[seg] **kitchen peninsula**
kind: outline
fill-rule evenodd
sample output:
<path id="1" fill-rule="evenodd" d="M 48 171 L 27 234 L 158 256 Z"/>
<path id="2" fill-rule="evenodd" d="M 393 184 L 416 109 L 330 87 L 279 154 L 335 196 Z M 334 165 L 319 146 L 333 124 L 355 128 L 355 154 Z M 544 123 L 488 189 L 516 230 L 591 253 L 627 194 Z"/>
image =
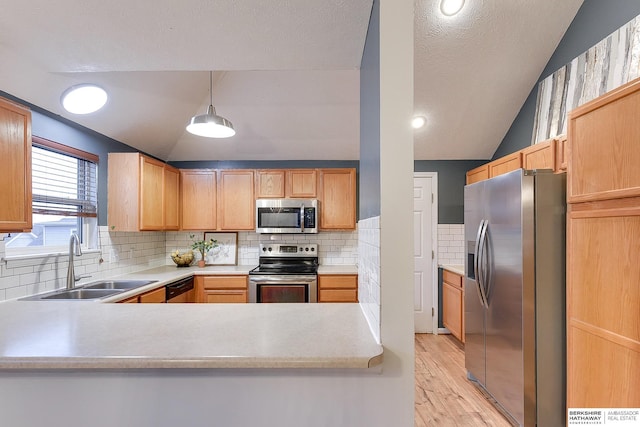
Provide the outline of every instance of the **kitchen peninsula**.
<path id="1" fill-rule="evenodd" d="M 84 301 L 10 301 L 0 304 L 0 369 L 125 369 L 170 368 L 369 368 L 382 363 L 382 346 L 377 343 L 358 304 L 108 304 L 128 296 L 123 293 L 100 302 Z M 165 266 L 126 275 L 120 278 L 158 280 L 136 291 L 142 292 L 192 274 L 246 274 L 248 270 L 242 266 L 214 267 L 188 270 Z"/>

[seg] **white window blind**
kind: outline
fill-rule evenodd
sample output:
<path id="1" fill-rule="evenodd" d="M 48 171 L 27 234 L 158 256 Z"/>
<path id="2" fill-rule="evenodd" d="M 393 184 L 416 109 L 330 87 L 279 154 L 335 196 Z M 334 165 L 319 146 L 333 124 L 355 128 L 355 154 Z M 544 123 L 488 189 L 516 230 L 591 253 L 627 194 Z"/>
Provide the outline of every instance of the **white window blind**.
<path id="1" fill-rule="evenodd" d="M 97 157 L 87 153 L 34 137 L 32 149 L 32 182 L 33 200 L 32 205 L 34 214 L 54 215 L 84 217 L 97 217 L 97 162 L 83 157 Z"/>

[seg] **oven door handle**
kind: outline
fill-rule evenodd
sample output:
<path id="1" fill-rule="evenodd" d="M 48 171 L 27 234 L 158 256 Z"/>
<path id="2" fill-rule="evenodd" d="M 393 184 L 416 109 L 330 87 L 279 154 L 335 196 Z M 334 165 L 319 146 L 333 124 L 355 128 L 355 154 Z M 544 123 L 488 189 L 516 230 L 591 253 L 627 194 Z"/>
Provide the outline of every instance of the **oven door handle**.
<path id="1" fill-rule="evenodd" d="M 267 283 L 275 283 L 298 282 L 306 282 L 318 280 L 316 276 L 289 276 L 285 277 L 279 276 L 272 276 L 264 277 L 266 276 L 255 277 L 257 276 L 251 277 L 250 275 L 250 281 L 260 284 Z"/>

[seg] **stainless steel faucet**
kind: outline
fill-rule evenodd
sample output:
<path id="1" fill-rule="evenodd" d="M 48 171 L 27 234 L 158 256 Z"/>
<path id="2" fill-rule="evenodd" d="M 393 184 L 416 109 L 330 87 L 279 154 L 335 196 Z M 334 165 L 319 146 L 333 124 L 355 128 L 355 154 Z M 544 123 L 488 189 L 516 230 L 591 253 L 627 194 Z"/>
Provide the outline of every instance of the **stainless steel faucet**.
<path id="1" fill-rule="evenodd" d="M 91 276 L 87 275 L 82 275 L 76 277 L 74 271 L 74 256 L 81 256 L 82 254 L 81 246 L 79 238 L 76 233 L 72 233 L 70 238 L 69 245 L 69 254 L 68 267 L 66 287 L 68 289 L 73 289 L 75 286 L 75 282 L 79 281 L 82 278 Z"/>

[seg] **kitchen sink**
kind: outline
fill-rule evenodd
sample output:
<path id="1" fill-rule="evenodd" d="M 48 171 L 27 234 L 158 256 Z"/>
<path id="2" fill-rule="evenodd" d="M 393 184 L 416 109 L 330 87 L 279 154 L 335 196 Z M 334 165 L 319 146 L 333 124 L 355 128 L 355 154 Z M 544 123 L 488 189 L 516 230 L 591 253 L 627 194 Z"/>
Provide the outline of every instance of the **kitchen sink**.
<path id="1" fill-rule="evenodd" d="M 103 298 L 153 283 L 157 282 L 157 280 L 103 280 L 72 289 L 62 289 L 49 293 L 22 298 L 21 300 L 94 300 Z"/>
<path id="2" fill-rule="evenodd" d="M 49 300 L 53 299 L 64 300 L 87 300 L 103 298 L 112 295 L 122 292 L 124 290 L 110 289 L 89 289 L 81 288 L 79 289 L 67 290 L 58 292 L 37 298 L 43 300 Z"/>
<path id="3" fill-rule="evenodd" d="M 128 290 L 133 289 L 153 283 L 158 282 L 155 280 L 107 280 L 105 281 L 101 281 L 86 285 L 81 289 L 92 290 Z"/>

